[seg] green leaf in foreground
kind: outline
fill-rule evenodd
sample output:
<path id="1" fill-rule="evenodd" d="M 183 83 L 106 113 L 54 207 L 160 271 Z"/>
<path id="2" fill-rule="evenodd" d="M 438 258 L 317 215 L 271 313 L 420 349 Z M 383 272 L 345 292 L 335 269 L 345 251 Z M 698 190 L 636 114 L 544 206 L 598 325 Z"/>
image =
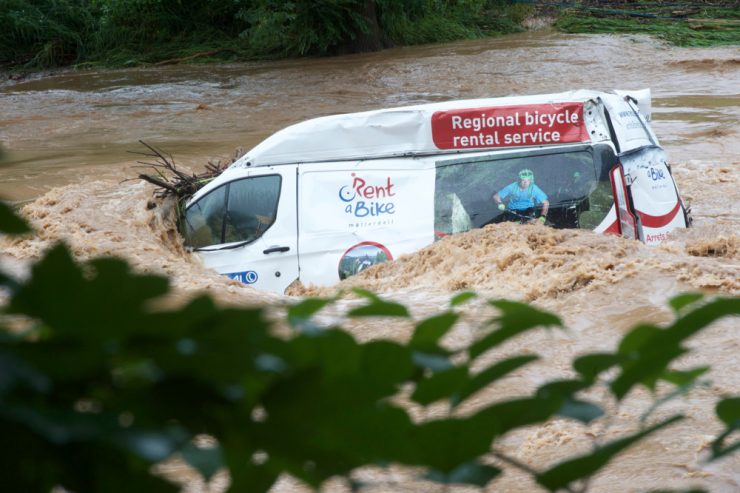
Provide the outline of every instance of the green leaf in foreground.
<path id="1" fill-rule="evenodd" d="M 661 375 L 661 379 L 681 387 L 693 385 L 697 378 L 709 371 L 710 367 L 706 366 L 699 367 L 689 370 L 682 371 L 676 370 L 669 370 Z"/>
<path id="2" fill-rule="evenodd" d="M 474 418 L 452 418 L 443 420 L 420 423 L 412 432 L 412 440 L 423 462 L 429 469 L 449 473 L 453 472 L 461 466 L 477 460 L 489 452 L 493 435 L 495 430 L 490 427 L 481 427 L 481 422 Z"/>
<path id="3" fill-rule="evenodd" d="M 457 294 L 450 301 L 450 306 L 457 306 L 467 301 L 476 297 L 476 293 L 468 291 Z"/>
<path id="4" fill-rule="evenodd" d="M 10 302 L 9 311 L 36 317 L 70 337 L 87 337 L 91 340 L 109 338 L 137 331 L 147 332 L 148 327 L 143 324 L 148 312 L 146 305 L 152 300 L 167 293 L 169 288 L 169 280 L 163 276 L 134 274 L 127 263 L 120 259 L 112 258 L 98 258 L 88 263 L 85 269 L 75 263 L 67 247 L 61 244 L 52 248 L 32 269 L 32 278 L 19 288 Z"/>
<path id="5" fill-rule="evenodd" d="M 680 343 L 716 318 L 737 312 L 737 302 L 682 304 L 675 323 L 666 329 L 643 324 L 626 336 L 617 354 L 590 354 L 572 363 L 579 375 L 568 380 L 545 381 L 534 393 L 515 387 L 495 396 L 491 384 L 539 358 L 533 354 L 511 354 L 492 361 L 470 361 L 464 356 L 481 353 L 536 326 L 561 325 L 558 317 L 517 302 L 493 301 L 500 312 L 492 332 L 482 332 L 475 348 L 449 350 L 438 345 L 459 319 L 453 309 L 419 322 L 409 343 L 376 340 L 361 342 L 339 327 L 319 329 L 310 320 L 333 300 L 307 299 L 287 309 L 288 322 L 300 330 L 286 332 L 266 319 L 261 308 L 222 308 L 205 294 L 175 308 L 151 303 L 168 290 L 166 279 L 136 273 L 122 260 L 102 259 L 79 265 L 62 245 L 52 249 L 10 295 L 4 312 L 27 317 L 37 330 L 21 333 L 0 333 L 0 435 L 13 447 L 0 447 L 0 462 L 6 466 L 3 485 L 10 491 L 50 491 L 56 486 L 72 491 L 160 492 L 180 489 L 151 474 L 152 466 L 179 456 L 208 480 L 220 469 L 228 473 L 232 491 L 268 491 L 283 474 L 316 488 L 331 477 L 347 477 L 360 467 L 390 464 L 418 468 L 426 478 L 440 483 L 485 487 L 502 471 L 486 463 L 498 438 L 509 432 L 561 416 L 587 423 L 603 414 L 598 406 L 582 399 L 605 370 L 621 368 L 625 387 L 665 380 L 681 393 L 697 382 L 705 367 L 672 372 L 666 364 L 685 350 Z M 521 467 L 548 489 L 564 488 L 603 469 L 617 453 L 680 417 L 676 417 L 537 474 L 526 464 Z M 740 449 L 740 441 L 728 441 L 740 426 L 740 397 L 731 397 L 717 405 L 717 414 L 727 427 L 712 445 L 713 460 Z M 366 305 L 353 310 L 355 316 L 409 316 L 405 307 L 358 289 Z M 443 399 L 472 405 L 460 416 L 417 416 L 418 404 L 430 404 Z M 213 437 L 216 447 L 195 447 L 193 437 L 203 434 Z M 2 317 L 0 327 L 13 320 Z M 381 323 L 400 323 L 383 317 Z M 412 322 L 404 320 L 402 331 Z"/>
<path id="6" fill-rule="evenodd" d="M 334 302 L 335 298 L 308 298 L 288 308 L 288 323 L 295 328 L 301 329 L 305 329 L 311 317 L 328 305 Z"/>
<path id="7" fill-rule="evenodd" d="M 27 223 L 17 215 L 16 215 L 11 207 L 0 200 L 0 233 L 13 234 L 15 235 L 29 233 L 31 230 Z"/>
<path id="8" fill-rule="evenodd" d="M 603 467 L 619 453 L 636 442 L 652 433 L 683 419 L 683 416 L 673 416 L 673 417 L 637 433 L 615 441 L 598 448 L 590 454 L 563 462 L 536 476 L 536 481 L 550 491 L 556 491 L 567 487 L 575 481 L 587 478 Z"/>
<path id="9" fill-rule="evenodd" d="M 559 317 L 551 313 L 539 310 L 527 304 L 508 300 L 496 300 L 489 303 L 500 310 L 500 314 L 491 320 L 491 324 L 496 324 L 499 328 L 471 345 L 469 352 L 472 360 L 480 355 L 507 340 L 537 327 L 562 326 L 562 322 Z"/>
<path id="10" fill-rule="evenodd" d="M 435 353 L 427 353 L 420 351 L 414 351 L 412 354 L 413 362 L 415 365 L 421 368 L 429 369 L 435 372 L 444 371 L 454 367 L 454 365 L 447 356 Z"/>
<path id="11" fill-rule="evenodd" d="M 382 302 L 375 302 L 362 307 L 356 308 L 350 311 L 348 315 L 352 317 L 386 316 L 391 317 L 397 317 L 406 318 L 410 316 L 405 306 L 395 303 L 380 301 Z"/>
<path id="12" fill-rule="evenodd" d="M 348 312 L 348 316 L 353 317 L 383 316 L 408 318 L 409 314 L 407 308 L 403 305 L 398 303 L 385 301 L 373 293 L 363 289 L 355 288 L 352 291 L 361 296 L 366 298 L 370 301 L 367 305 L 353 309 Z"/>
<path id="13" fill-rule="evenodd" d="M 409 346 L 413 349 L 424 351 L 436 351 L 440 339 L 446 335 L 448 331 L 452 328 L 460 316 L 451 312 L 445 312 L 443 313 L 426 319 L 419 323 L 416 328 L 411 339 Z"/>
<path id="14" fill-rule="evenodd" d="M 432 374 L 432 376 L 419 382 L 415 391 L 411 396 L 413 400 L 422 405 L 427 405 L 438 400 L 451 397 L 467 382 L 468 376 L 468 372 L 467 367 L 454 367 L 449 369 Z"/>
<path id="15" fill-rule="evenodd" d="M 704 298 L 702 293 L 684 293 L 673 298 L 669 300 L 669 303 L 676 313 L 680 312 L 684 308 Z"/>
<path id="16" fill-rule="evenodd" d="M 458 405 L 466 400 L 470 396 L 501 378 L 518 369 L 540 358 L 535 355 L 525 355 L 511 358 L 498 362 L 482 371 L 471 378 L 453 399 L 453 405 Z"/>
<path id="17" fill-rule="evenodd" d="M 740 397 L 734 397 L 732 398 L 727 398 L 719 402 L 716 407 L 717 416 L 729 427 L 736 429 L 740 429 Z"/>
<path id="18" fill-rule="evenodd" d="M 627 334 L 620 345 L 618 353 L 626 358 L 621 364 L 622 371 L 610 386 L 617 399 L 621 399 L 638 383 L 651 388 L 666 370 L 672 361 L 687 351 L 682 345 L 684 341 L 715 321 L 725 316 L 740 315 L 740 298 L 718 298 L 683 315 L 667 328 L 663 329 L 649 325 L 640 325 Z"/>
<path id="19" fill-rule="evenodd" d="M 612 367 L 617 365 L 623 359 L 620 355 L 608 353 L 593 353 L 575 359 L 573 363 L 573 367 L 581 376 L 587 382 L 594 382 L 599 374 Z"/>
<path id="20" fill-rule="evenodd" d="M 603 410 L 597 405 L 584 401 L 571 398 L 566 398 L 560 410 L 556 413 L 560 416 L 576 420 L 586 424 L 604 415 Z"/>
<path id="21" fill-rule="evenodd" d="M 201 473 L 206 482 L 220 469 L 224 466 L 224 458 L 220 446 L 216 445 L 208 447 L 200 447 L 190 443 L 179 451 L 185 461 Z"/>
<path id="22" fill-rule="evenodd" d="M 727 427 L 725 431 L 712 443 L 712 460 L 720 458 L 740 449 L 740 439 L 725 447 L 724 443 L 725 439 L 740 429 L 740 397 L 725 398 L 717 404 L 716 409 L 717 415 Z"/>

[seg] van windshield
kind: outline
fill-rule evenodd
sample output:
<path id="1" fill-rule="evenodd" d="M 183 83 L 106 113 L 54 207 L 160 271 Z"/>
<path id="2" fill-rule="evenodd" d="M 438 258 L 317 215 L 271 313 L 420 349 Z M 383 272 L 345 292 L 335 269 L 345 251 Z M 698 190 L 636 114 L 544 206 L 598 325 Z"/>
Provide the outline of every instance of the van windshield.
<path id="1" fill-rule="evenodd" d="M 539 217 L 547 207 L 547 223 L 558 228 L 577 228 L 594 229 L 603 221 L 614 203 L 608 172 L 616 163 L 616 157 L 609 146 L 593 146 L 581 150 L 561 151 L 538 151 L 508 155 L 495 155 L 436 162 L 435 201 L 435 230 L 438 236 L 460 232 L 507 220 L 524 221 Z"/>

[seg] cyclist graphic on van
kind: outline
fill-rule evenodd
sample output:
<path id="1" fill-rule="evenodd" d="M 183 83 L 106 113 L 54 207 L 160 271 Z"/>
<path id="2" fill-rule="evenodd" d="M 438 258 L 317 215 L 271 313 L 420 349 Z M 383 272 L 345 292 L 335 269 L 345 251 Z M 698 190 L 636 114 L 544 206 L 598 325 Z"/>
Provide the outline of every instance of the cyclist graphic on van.
<path id="1" fill-rule="evenodd" d="M 537 216 L 538 206 L 542 206 L 541 212 L 538 218 L 542 223 L 545 223 L 549 205 L 548 197 L 534 182 L 534 173 L 529 169 L 522 169 L 518 175 L 518 181 L 511 183 L 493 195 L 493 199 L 500 211 L 504 212 L 504 219 L 509 220 L 520 221 L 523 219 L 533 219 Z M 507 203 L 503 202 L 508 199 Z"/>

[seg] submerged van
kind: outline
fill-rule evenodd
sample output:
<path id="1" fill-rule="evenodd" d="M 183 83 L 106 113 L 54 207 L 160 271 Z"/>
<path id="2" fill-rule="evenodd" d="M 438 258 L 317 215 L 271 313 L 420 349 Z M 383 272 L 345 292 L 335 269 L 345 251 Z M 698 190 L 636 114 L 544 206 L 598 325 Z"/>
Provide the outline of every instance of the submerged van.
<path id="1" fill-rule="evenodd" d="M 186 244 L 199 254 L 207 267 L 263 290 L 282 292 L 297 278 L 307 285 L 330 285 L 372 266 L 418 250 L 441 237 L 504 220 L 534 217 L 556 228 L 580 228 L 638 239 L 652 245 L 667 239 L 674 228 L 686 228 L 690 221 L 661 147 L 650 126 L 650 90 L 632 92 L 573 91 L 558 94 L 455 101 L 323 117 L 288 126 L 260 143 L 192 197 L 187 205 L 181 222 Z M 519 192 L 519 200 L 534 202 L 524 216 L 506 191 Z"/>

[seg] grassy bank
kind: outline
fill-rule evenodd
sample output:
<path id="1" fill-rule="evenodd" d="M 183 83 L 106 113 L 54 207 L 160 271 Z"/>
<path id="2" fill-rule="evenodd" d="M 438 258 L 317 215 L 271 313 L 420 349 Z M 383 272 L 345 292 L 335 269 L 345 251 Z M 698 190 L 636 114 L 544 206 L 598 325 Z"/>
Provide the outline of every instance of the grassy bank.
<path id="1" fill-rule="evenodd" d="M 571 33 L 638 33 L 654 35 L 672 44 L 680 46 L 699 47 L 740 44 L 740 9 L 735 1 L 726 0 L 691 2 L 677 0 L 671 1 L 631 1 L 587 1 L 562 3 L 562 9 L 555 26 L 559 31 Z"/>
<path id="2" fill-rule="evenodd" d="M 571 33 L 642 33 L 654 35 L 680 46 L 706 46 L 740 44 L 740 11 L 735 0 L 705 0 L 700 2 L 647 0 L 578 1 L 490 0 L 304 0 L 297 2 L 281 2 L 269 0 L 2 0 L 0 9 L 0 72 L 24 73 L 58 67 L 111 67 L 218 61 L 238 61 L 307 56 L 319 56 L 376 50 L 389 47 L 477 38 L 521 31 L 526 17 L 557 16 L 556 29 Z"/>
<path id="3" fill-rule="evenodd" d="M 506 0 L 411 0 L 404 2 L 389 0 L 305 0 L 298 2 L 279 2 L 272 0 L 180 0 L 176 1 L 146 0 L 3 0 L 0 5 L 0 68 L 28 71 L 64 66 L 92 66 L 115 67 L 146 64 L 316 56 L 376 50 L 392 46 L 447 41 L 509 33 L 521 30 L 521 22 L 533 7 Z"/>

